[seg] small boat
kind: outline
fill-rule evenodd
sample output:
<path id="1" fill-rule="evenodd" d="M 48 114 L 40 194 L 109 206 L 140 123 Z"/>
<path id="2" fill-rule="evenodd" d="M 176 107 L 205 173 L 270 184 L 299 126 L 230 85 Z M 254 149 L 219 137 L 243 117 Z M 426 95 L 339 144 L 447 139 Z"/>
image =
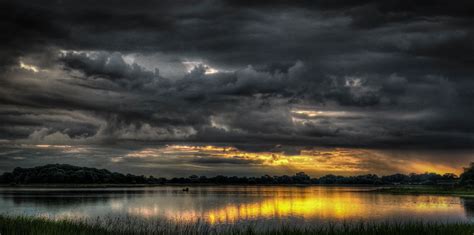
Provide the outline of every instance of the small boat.
<path id="1" fill-rule="evenodd" d="M 182 189 L 182 191 L 187 192 L 189 191 L 189 188 L 185 187 L 187 188 Z"/>

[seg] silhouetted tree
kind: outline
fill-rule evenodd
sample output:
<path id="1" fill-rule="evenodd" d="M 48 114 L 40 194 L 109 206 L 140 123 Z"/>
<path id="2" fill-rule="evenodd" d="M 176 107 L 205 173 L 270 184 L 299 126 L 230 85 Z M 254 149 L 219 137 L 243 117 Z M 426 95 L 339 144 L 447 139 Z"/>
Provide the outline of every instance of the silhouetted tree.
<path id="1" fill-rule="evenodd" d="M 464 167 L 464 172 L 461 174 L 460 179 L 461 184 L 466 185 L 474 185 L 474 162 L 471 162 L 469 167 L 465 168 Z"/>
<path id="2" fill-rule="evenodd" d="M 458 178 L 455 174 L 449 173 L 442 175 L 434 173 L 412 174 L 407 175 L 403 174 L 395 174 L 380 177 L 374 174 L 370 174 L 354 176 L 338 176 L 330 174 L 317 178 L 312 178 L 303 172 L 299 172 L 291 176 L 286 175 L 278 176 L 265 175 L 260 177 L 243 177 L 219 175 L 212 177 L 192 175 L 188 177 L 176 177 L 171 179 L 140 176 L 129 174 L 123 174 L 102 169 L 91 168 L 74 166 L 65 164 L 51 164 L 32 168 L 23 168 L 17 167 L 11 173 L 7 172 L 0 176 L 0 183 L 7 184 L 37 184 L 41 183 L 78 184 L 164 184 L 168 183 L 173 184 L 258 184 L 266 185 L 281 184 L 362 184 L 366 185 L 389 184 L 446 184 L 446 181 L 456 181 Z M 474 162 L 465 171 L 461 176 L 461 180 L 463 184 L 474 185 Z"/>
<path id="3" fill-rule="evenodd" d="M 381 179 L 383 183 L 388 184 L 398 184 L 407 183 L 410 181 L 410 177 L 406 175 L 402 174 L 394 174 L 392 175 L 382 176 Z"/>

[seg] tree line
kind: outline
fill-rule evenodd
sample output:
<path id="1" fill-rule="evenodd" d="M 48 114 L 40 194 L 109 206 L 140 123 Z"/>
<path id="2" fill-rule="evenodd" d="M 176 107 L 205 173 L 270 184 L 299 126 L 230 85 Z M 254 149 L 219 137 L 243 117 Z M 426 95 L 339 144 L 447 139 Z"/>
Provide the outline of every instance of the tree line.
<path id="1" fill-rule="evenodd" d="M 426 185 L 451 184 L 474 185 L 474 163 L 471 163 L 459 177 L 452 173 L 448 173 L 441 175 L 436 173 L 408 174 L 397 174 L 382 176 L 380 177 L 374 174 L 370 174 L 354 176 L 342 176 L 330 174 L 317 178 L 312 178 L 303 172 L 300 172 L 290 176 L 289 175 L 275 176 L 266 175 L 259 177 L 244 177 L 219 175 L 211 177 L 193 175 L 188 177 L 162 178 L 156 178 L 151 176 L 124 174 L 102 169 L 75 166 L 66 164 L 52 164 L 30 168 L 23 168 L 17 167 L 11 172 L 7 172 L 0 175 L 0 183 L 5 184 L 263 184 L 267 185 L 290 184 L 357 184 L 372 185 L 395 184 L 415 184 Z"/>

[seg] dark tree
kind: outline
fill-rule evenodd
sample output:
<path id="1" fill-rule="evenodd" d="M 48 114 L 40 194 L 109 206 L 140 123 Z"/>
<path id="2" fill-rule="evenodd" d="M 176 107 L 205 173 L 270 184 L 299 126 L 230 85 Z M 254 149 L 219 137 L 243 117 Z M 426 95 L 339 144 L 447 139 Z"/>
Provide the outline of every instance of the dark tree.
<path id="1" fill-rule="evenodd" d="M 465 168 L 464 167 L 464 172 L 462 173 L 460 177 L 461 181 L 461 184 L 466 185 L 474 185 L 474 162 L 471 162 L 469 167 Z"/>
<path id="2" fill-rule="evenodd" d="M 12 173 L 4 173 L 0 178 L 0 183 L 19 184 L 115 184 L 119 183 L 124 184 L 138 184 L 161 183 L 161 181 L 153 177 L 146 178 L 145 176 L 137 176 L 129 174 L 125 175 L 120 173 L 112 172 L 105 169 L 100 169 L 74 166 L 65 164 L 51 164 L 32 168 L 22 168 L 18 167 L 14 169 Z"/>
<path id="3" fill-rule="evenodd" d="M 344 177 L 330 174 L 317 178 L 312 178 L 302 171 L 291 176 L 286 175 L 276 176 L 265 175 L 260 177 L 243 177 L 219 175 L 212 177 L 193 175 L 186 177 L 176 177 L 171 179 L 140 176 L 129 174 L 123 174 L 102 169 L 91 168 L 74 166 L 65 164 L 52 164 L 31 168 L 23 168 L 17 167 L 11 173 L 7 172 L 0 176 L 0 183 L 7 184 L 163 184 L 167 183 L 174 184 L 231 184 L 235 185 L 242 184 L 260 184 L 264 185 L 285 184 L 359 184 L 368 185 L 391 184 L 437 184 L 444 185 L 452 183 L 457 183 L 458 178 L 455 174 L 449 173 L 442 175 L 434 173 L 412 174 L 408 175 L 402 174 L 395 174 L 380 177 L 374 174 L 370 174 Z M 464 173 L 461 176 L 462 183 L 468 185 L 474 185 L 474 163 L 471 163 L 470 167 L 466 168 Z"/>

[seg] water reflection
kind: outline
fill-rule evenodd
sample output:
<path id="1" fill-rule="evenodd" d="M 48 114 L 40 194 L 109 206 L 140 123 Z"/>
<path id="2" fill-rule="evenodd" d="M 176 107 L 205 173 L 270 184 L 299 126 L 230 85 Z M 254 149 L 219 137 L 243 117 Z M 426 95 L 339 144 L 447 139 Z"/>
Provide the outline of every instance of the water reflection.
<path id="1" fill-rule="evenodd" d="M 461 198 L 462 205 L 464 209 L 466 216 L 467 217 L 472 221 L 474 221 L 474 198 Z"/>
<path id="2" fill-rule="evenodd" d="M 73 218 L 78 217 L 117 216 L 131 216 L 145 218 L 161 218 L 184 221 L 205 220 L 212 224 L 221 223 L 234 223 L 240 221 L 285 221 L 289 219 L 310 222 L 353 220 L 366 219 L 375 221 L 380 220 L 398 220 L 455 221 L 464 221 L 474 218 L 474 200 L 467 198 L 440 196 L 419 196 L 378 194 L 362 192 L 368 188 L 340 187 L 192 187 L 189 192 L 183 192 L 177 187 L 157 187 L 154 188 L 116 189 L 60 190 L 32 190 L 0 189 L 0 213 L 10 213 L 44 215 Z"/>

